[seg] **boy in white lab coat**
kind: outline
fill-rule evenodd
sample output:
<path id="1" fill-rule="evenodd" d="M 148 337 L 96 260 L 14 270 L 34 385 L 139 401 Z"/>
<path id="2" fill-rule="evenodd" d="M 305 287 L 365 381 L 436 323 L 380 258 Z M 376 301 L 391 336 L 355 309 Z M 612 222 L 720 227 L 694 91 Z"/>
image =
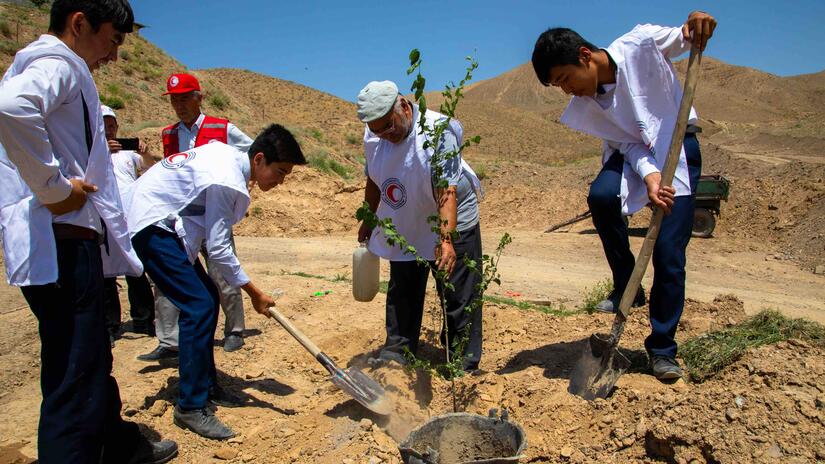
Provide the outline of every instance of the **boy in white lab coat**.
<path id="1" fill-rule="evenodd" d="M 0 84 L 0 223 L 2 227 L 5 263 L 9 284 L 19 286 L 38 321 L 41 346 L 41 388 L 43 397 L 38 432 L 38 462 L 43 463 L 164 463 L 177 455 L 177 444 L 168 440 L 152 443 L 142 436 L 136 424 L 120 419 L 121 402 L 117 383 L 111 375 L 112 361 L 111 347 L 104 325 L 103 302 L 103 274 L 140 274 L 143 268 L 132 249 L 104 133 L 99 97 L 91 72 L 118 57 L 118 48 L 133 29 L 134 15 L 126 0 L 57 0 L 52 3 L 49 31 L 18 52 Z"/>
<path id="2" fill-rule="evenodd" d="M 242 269 L 231 244 L 232 225 L 244 218 L 250 202 L 248 187 L 252 182 L 267 191 L 282 183 L 294 166 L 307 164 L 299 145 L 290 132 L 279 125 L 271 125 L 258 136 L 247 153 L 218 141 L 166 157 L 140 177 L 124 194 L 130 233 L 134 247 L 152 281 L 181 312 L 179 319 L 179 398 L 174 413 L 175 424 L 210 439 L 228 439 L 236 434 L 219 420 L 207 403 L 234 406 L 241 402 L 217 385 L 213 349 L 219 302 L 218 289 L 196 258 L 202 247 L 206 249 L 210 262 L 230 285 L 248 293 L 254 310 L 266 316 L 274 301 L 254 285 Z"/>
<path id="3" fill-rule="evenodd" d="M 591 185 L 587 201 L 613 275 L 614 290 L 609 298 L 598 305 L 598 310 L 615 312 L 634 267 L 634 257 L 629 245 L 627 226 L 622 217 L 634 213 L 650 202 L 666 212 L 653 254 L 654 278 L 650 296 L 650 319 L 652 332 L 645 342 L 654 375 L 663 381 L 681 378 L 682 372 L 675 359 L 677 347 L 675 333 L 684 307 L 686 248 L 691 235 L 696 187 L 701 169 L 701 157 L 696 136 L 696 113 L 692 110 L 673 186 L 661 186 L 661 173 L 673 134 L 682 91 L 671 60 L 690 49 L 691 44 L 703 50 L 716 25 L 716 20 L 705 12 L 692 12 L 682 27 L 640 25 L 616 40 L 605 49 L 597 48 L 571 29 L 557 28 L 546 30 L 537 40 L 532 57 L 532 63 L 538 79 L 545 85 L 559 87 L 573 96 L 561 119 L 567 126 L 604 139 L 603 168 Z M 634 302 L 636 306 L 644 305 L 644 294 L 640 289 Z"/>

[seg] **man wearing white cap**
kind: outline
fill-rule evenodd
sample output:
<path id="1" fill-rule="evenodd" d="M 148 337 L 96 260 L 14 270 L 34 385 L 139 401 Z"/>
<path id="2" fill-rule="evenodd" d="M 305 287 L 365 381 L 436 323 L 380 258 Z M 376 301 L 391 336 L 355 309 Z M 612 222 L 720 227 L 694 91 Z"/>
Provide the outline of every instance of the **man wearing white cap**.
<path id="1" fill-rule="evenodd" d="M 246 153 L 254 141 L 228 120 L 205 115 L 202 111 L 203 96 L 199 82 L 194 75 L 183 73 L 171 74 L 167 80 L 167 90 L 163 95 L 169 95 L 171 105 L 179 121 L 163 129 L 162 134 L 164 157 L 166 157 L 214 142 L 222 142 Z M 243 333 L 245 328 L 243 302 L 240 291 L 229 284 L 210 262 L 208 255 L 202 250 L 209 276 L 215 281 L 220 293 L 220 304 L 225 315 L 224 338 L 224 350 L 228 352 L 239 350 L 244 344 Z M 155 304 L 157 314 L 156 328 L 159 343 L 155 350 L 137 357 L 143 361 L 156 361 L 178 357 L 178 344 L 179 330 L 178 323 L 180 310 L 159 292 Z M 231 249 L 235 249 L 233 237 Z"/>
<path id="2" fill-rule="evenodd" d="M 482 321 L 481 306 L 469 312 L 470 304 L 478 298 L 476 287 L 481 275 L 464 265 L 464 256 L 481 264 L 482 253 L 478 205 L 480 185 L 476 176 L 460 156 L 442 162 L 443 179 L 447 181 L 448 188 L 438 188 L 431 169 L 432 148 L 424 149 L 418 108 L 399 94 L 397 86 L 389 81 L 369 83 L 358 95 L 357 106 L 359 119 L 367 125 L 364 136 L 367 180 L 365 200 L 380 219 L 391 218 L 398 231 L 429 262 L 429 266 L 419 265 L 413 256 L 388 243 L 382 230 L 371 230 L 363 223 L 358 232 L 358 242 L 367 241 L 370 252 L 390 261 L 390 276 L 386 306 L 387 341 L 378 358 L 406 362 L 403 354 L 406 348 L 415 355 L 418 346 L 428 274 L 436 268 L 445 270 L 455 290 L 445 289 L 439 284 L 437 290 L 446 300 L 448 342 L 442 334 L 442 343 L 448 343 L 452 351 L 465 334 L 469 337 L 462 353 L 464 371 L 476 370 L 480 361 L 482 344 Z M 452 120 L 440 143 L 444 151 L 452 151 L 460 147 L 463 130 L 457 120 Z M 438 213 L 443 222 L 440 234 L 433 233 L 428 218 Z M 446 116 L 429 110 L 425 114 L 426 125 L 432 125 Z"/>
<path id="3" fill-rule="evenodd" d="M 117 138 L 119 127 L 114 109 L 101 104 L 105 134 L 111 154 L 113 169 L 118 186 L 121 193 L 138 178 L 138 173 L 144 171 L 155 164 L 156 160 L 143 141 L 138 141 L 138 151 L 124 150 Z M 125 276 L 128 289 L 128 296 L 133 326 L 132 332 L 154 336 L 154 300 L 151 286 L 144 272 L 140 277 Z M 104 307 L 106 319 L 106 325 L 110 335 L 110 341 L 113 341 L 120 329 L 121 323 L 121 308 L 118 292 L 116 277 L 107 277 L 104 281 Z"/>

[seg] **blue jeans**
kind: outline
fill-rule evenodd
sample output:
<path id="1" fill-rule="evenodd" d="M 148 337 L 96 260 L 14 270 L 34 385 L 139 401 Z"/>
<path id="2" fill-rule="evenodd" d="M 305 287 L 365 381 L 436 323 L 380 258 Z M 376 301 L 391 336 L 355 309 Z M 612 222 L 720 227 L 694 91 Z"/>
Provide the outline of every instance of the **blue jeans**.
<path id="1" fill-rule="evenodd" d="M 692 195 L 676 197 L 671 214 L 664 217 L 653 254 L 654 277 L 650 295 L 650 320 L 652 332 L 644 342 L 649 355 L 675 357 L 677 350 L 675 335 L 684 307 L 686 250 L 691 236 L 695 202 L 695 193 L 701 171 L 701 155 L 698 141 L 694 134 L 686 134 L 684 144 L 688 166 Z M 627 285 L 636 260 L 630 248 L 627 228 L 621 215 L 620 184 L 624 161 L 623 155 L 617 151 L 609 159 L 591 185 L 588 200 L 594 225 L 600 237 L 608 263 L 612 272 L 615 291 L 621 294 Z"/>
<path id="2" fill-rule="evenodd" d="M 175 234 L 154 226 L 150 226 L 137 233 L 132 239 L 134 249 L 144 265 L 145 270 L 154 283 L 172 303 L 180 309 L 179 326 L 179 367 L 180 381 L 178 406 L 182 409 L 189 410 L 205 408 L 208 397 L 208 391 L 215 381 L 216 374 L 213 349 L 219 303 L 219 294 L 214 282 L 209 278 L 199 261 L 191 264 L 183 245 Z"/>

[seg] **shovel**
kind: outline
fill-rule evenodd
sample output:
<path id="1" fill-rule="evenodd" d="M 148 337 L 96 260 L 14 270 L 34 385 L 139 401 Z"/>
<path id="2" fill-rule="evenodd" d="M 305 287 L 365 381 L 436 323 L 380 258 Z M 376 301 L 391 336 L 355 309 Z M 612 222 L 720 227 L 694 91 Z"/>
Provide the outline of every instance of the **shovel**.
<path id="1" fill-rule="evenodd" d="M 630 367 L 630 361 L 617 349 L 630 309 L 651 257 L 664 214 L 660 208 L 655 208 L 643 245 L 635 262 L 633 271 L 623 293 L 612 327 L 610 334 L 592 334 L 589 341 L 571 375 L 568 391 L 587 400 L 607 397 L 613 389 L 618 379 Z M 699 73 L 699 68 L 701 61 L 701 52 L 692 46 L 690 55 L 684 90 L 670 147 L 662 174 L 662 185 L 671 185 L 678 163 Z"/>
<path id="2" fill-rule="evenodd" d="M 356 368 L 352 367 L 345 370 L 340 368 L 308 338 L 275 308 L 268 308 L 269 313 L 305 348 L 324 366 L 330 374 L 332 383 L 369 410 L 382 415 L 388 415 L 391 411 L 391 405 L 385 396 L 385 390 L 375 381 Z"/>

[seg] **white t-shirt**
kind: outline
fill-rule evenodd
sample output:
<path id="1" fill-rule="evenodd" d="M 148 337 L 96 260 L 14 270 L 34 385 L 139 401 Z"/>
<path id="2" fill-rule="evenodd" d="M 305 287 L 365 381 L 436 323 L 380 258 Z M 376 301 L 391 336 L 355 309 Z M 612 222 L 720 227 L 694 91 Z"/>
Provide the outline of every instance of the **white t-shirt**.
<path id="1" fill-rule="evenodd" d="M 138 179 L 138 170 L 144 169 L 142 156 L 136 152 L 131 150 L 122 150 L 111 154 L 114 173 L 117 180 L 118 186 L 121 191 Z"/>

